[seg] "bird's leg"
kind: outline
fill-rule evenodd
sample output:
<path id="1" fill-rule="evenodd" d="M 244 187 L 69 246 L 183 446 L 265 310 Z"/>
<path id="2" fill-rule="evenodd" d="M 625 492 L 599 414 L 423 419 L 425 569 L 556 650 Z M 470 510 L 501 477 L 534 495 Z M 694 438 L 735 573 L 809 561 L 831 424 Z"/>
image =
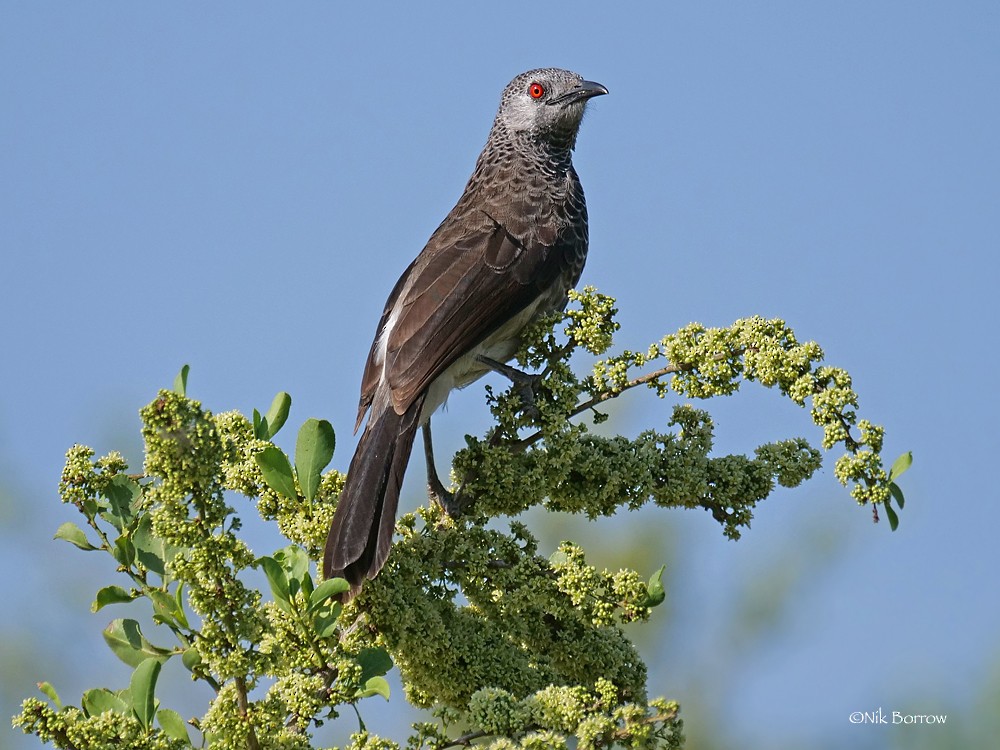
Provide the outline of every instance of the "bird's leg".
<path id="1" fill-rule="evenodd" d="M 459 498 L 461 487 L 457 493 L 452 493 L 445 488 L 437 473 L 434 459 L 430 423 L 430 418 L 422 427 L 422 431 L 427 472 L 427 484 L 429 495 L 450 517 L 457 518 L 461 513 Z"/>
<path id="2" fill-rule="evenodd" d="M 469 477 L 462 481 L 457 490 L 453 493 L 446 489 L 438 475 L 434 458 L 430 418 L 422 425 L 422 431 L 427 474 L 428 495 L 451 517 L 456 519 L 462 515 L 465 498 L 462 491 Z M 522 402 L 522 407 L 528 415 L 537 418 L 538 412 L 535 402 L 535 388 L 542 376 L 528 373 L 480 354 L 477 359 L 485 366 L 507 377 L 513 384 L 515 389 Z M 500 443 L 500 432 L 494 431 L 489 442 L 492 447 Z"/>
<path id="3" fill-rule="evenodd" d="M 534 420 L 540 416 L 536 404 L 536 389 L 543 376 L 539 374 L 531 374 L 483 355 L 478 355 L 477 359 L 484 365 L 509 379 L 520 399 L 525 413 Z"/>

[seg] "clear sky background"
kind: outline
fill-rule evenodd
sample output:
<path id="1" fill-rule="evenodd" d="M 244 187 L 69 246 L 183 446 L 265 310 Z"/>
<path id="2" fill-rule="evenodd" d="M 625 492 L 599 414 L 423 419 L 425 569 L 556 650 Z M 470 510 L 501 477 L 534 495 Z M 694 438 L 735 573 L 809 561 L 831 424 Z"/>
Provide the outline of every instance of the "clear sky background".
<path id="1" fill-rule="evenodd" d="M 190 362 L 190 393 L 214 411 L 264 409 L 279 389 L 293 394 L 292 426 L 311 416 L 330 418 L 341 440 L 334 466 L 346 468 L 361 368 L 386 294 L 459 195 L 488 132 L 503 85 L 525 68 L 554 65 L 573 69 L 611 90 L 591 105 L 575 155 L 591 213 L 591 251 L 584 281 L 619 299 L 622 347 L 639 348 L 692 320 L 719 326 L 752 314 L 781 317 L 854 375 L 863 415 L 887 427 L 886 456 L 914 451 L 899 532 L 871 521 L 832 477 L 833 458 L 810 484 L 766 500 L 742 542 L 727 542 L 707 513 L 649 509 L 589 525 L 561 519 L 546 544 L 568 535 L 593 542 L 592 558 L 608 566 L 669 564 L 669 604 L 635 634 L 651 667 L 650 692 L 679 699 L 689 720 L 689 748 L 980 747 L 1000 689 L 1000 609 L 997 592 L 997 253 L 1000 241 L 1000 7 L 995 3 L 492 3 L 488 4 L 32 3 L 0 2 L 0 486 L 1 714 L 10 716 L 39 679 L 52 680 L 69 703 L 92 685 L 125 686 L 130 672 L 104 647 L 99 630 L 125 607 L 88 613 L 94 590 L 111 581 L 110 561 L 50 540 L 59 523 L 75 517 L 56 492 L 64 451 L 76 441 L 141 460 L 137 411 Z M 803 410 L 751 388 L 711 409 L 721 451 L 747 451 L 767 440 L 801 435 L 820 441 Z M 439 460 L 488 423 L 479 384 L 458 396 L 436 424 Z M 672 405 L 635 392 L 615 408 L 613 427 L 628 434 L 665 425 Z M 848 715 L 878 710 L 949 715 L 946 728 L 853 726 Z M 398 691 L 388 709 L 369 700 L 365 720 L 401 739 L 409 716 Z M 255 553 L 268 554 L 281 541 L 250 525 Z M 420 472 L 415 465 L 402 504 L 420 502 Z M 0 728 L 0 748 L 33 747 L 19 734 Z"/>

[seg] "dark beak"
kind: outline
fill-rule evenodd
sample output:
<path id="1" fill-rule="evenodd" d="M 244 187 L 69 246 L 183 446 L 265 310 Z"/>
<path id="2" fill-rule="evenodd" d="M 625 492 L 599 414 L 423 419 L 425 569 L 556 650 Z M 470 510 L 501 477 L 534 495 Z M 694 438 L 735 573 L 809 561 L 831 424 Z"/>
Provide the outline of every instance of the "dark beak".
<path id="1" fill-rule="evenodd" d="M 548 101 L 550 105 L 571 103 L 588 100 L 593 97 L 608 94 L 609 92 L 607 88 L 601 84 L 591 81 L 582 81 L 578 86 L 563 94 Z"/>

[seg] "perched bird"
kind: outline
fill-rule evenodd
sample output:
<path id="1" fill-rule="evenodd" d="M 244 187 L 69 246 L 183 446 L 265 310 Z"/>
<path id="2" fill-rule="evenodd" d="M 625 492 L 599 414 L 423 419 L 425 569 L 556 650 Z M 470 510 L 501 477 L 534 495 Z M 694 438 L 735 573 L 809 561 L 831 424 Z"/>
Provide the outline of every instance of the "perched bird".
<path id="1" fill-rule="evenodd" d="M 347 578 L 353 595 L 383 567 L 391 546 L 400 489 L 416 431 L 444 401 L 452 389 L 466 386 L 515 354 L 522 331 L 536 316 L 563 308 L 582 271 L 588 248 L 588 223 L 584 194 L 570 158 L 588 99 L 608 93 L 605 87 L 564 69 L 546 68 L 521 73 L 506 88 L 486 144 L 459 201 L 399 279 L 388 298 L 365 366 L 355 432 L 368 413 L 368 420 L 352 460 L 329 533 L 324 556 L 324 576 Z"/>

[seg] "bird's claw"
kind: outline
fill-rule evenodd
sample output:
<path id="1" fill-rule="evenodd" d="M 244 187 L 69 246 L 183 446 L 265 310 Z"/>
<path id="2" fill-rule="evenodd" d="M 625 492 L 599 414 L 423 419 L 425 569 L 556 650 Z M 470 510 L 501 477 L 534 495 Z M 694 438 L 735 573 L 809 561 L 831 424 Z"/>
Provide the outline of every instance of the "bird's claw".
<path id="1" fill-rule="evenodd" d="M 461 488 L 457 491 L 453 493 L 446 489 L 436 476 L 428 479 L 428 493 L 431 499 L 440 506 L 443 511 L 452 519 L 456 519 L 462 515 Z"/>
<path id="2" fill-rule="evenodd" d="M 461 516 L 465 505 L 461 486 L 453 493 L 446 489 L 439 477 L 436 470 L 434 460 L 430 421 L 428 420 L 423 426 L 423 432 L 425 455 L 427 471 L 427 485 L 429 497 L 440 506 L 449 517 L 455 519 Z"/>

